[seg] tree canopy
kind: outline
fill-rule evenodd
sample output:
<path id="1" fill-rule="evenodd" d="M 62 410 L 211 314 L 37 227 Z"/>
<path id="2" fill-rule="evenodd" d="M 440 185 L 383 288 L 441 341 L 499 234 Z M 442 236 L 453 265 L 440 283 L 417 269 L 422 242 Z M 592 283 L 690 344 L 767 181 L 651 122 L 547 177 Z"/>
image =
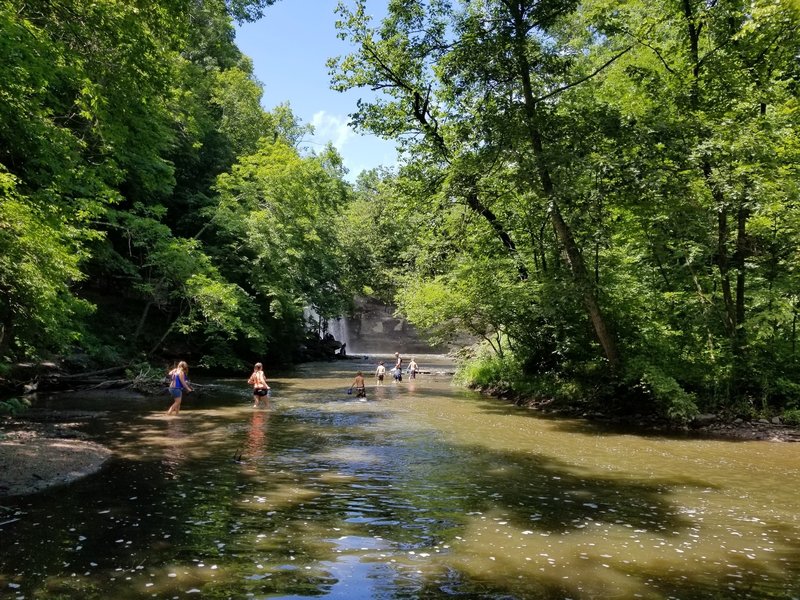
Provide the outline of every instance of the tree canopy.
<path id="1" fill-rule="evenodd" d="M 390 2 L 387 18 L 373 24 L 363 1 L 340 6 L 340 34 L 358 46 L 354 54 L 330 60 L 335 88 L 368 87 L 380 93 L 376 101 L 361 103 L 352 118 L 362 129 L 400 141 L 405 151 L 402 169 L 385 183 L 409 210 L 426 216 L 413 222 L 410 268 L 399 282 L 398 301 L 411 320 L 440 336 L 464 330 L 486 339 L 492 360 L 506 363 L 504 375 L 490 369 L 488 384 L 506 383 L 551 396 L 560 381 L 581 382 L 584 396 L 632 410 L 631 402 L 673 418 L 688 419 L 699 410 L 751 411 L 798 404 L 797 353 L 797 193 L 799 8 L 792 2 L 718 3 L 669 0 L 661 3 L 542 0 L 420 1 Z"/>
<path id="2" fill-rule="evenodd" d="M 362 173 L 351 186 L 336 150 L 308 151 L 302 141 L 309 131 L 284 104 L 265 110 L 251 61 L 234 44 L 233 22 L 269 17 L 270 0 L 169 2 L 147 9 L 119 0 L 38 2 L 0 1 L 0 195 L 0 362 L 60 353 L 84 365 L 187 355 L 207 366 L 235 366 L 254 356 L 287 361 L 303 338 L 307 308 L 326 319 L 346 314 L 355 295 L 370 295 L 398 305 L 400 311 L 438 342 L 468 336 L 481 341 L 472 383 L 514 388 L 533 395 L 576 398 L 625 411 L 645 410 L 683 421 L 704 410 L 727 410 L 739 414 L 800 406 L 797 324 L 800 307 L 800 212 L 798 208 L 800 7 L 794 2 L 615 1 L 603 0 L 390 0 L 385 18 L 374 23 L 364 0 L 341 3 L 338 31 L 356 50 L 329 61 L 333 89 L 371 89 L 350 115 L 357 129 L 397 141 L 403 155 L 399 166 Z"/>
<path id="3" fill-rule="evenodd" d="M 253 356 L 290 361 L 296 342 L 304 337 L 303 308 L 308 306 L 325 315 L 343 314 L 353 294 L 342 275 L 346 252 L 336 236 L 339 211 L 349 194 L 340 157 L 330 147 L 318 155 L 304 150 L 300 142 L 310 129 L 299 122 L 287 104 L 266 111 L 261 105 L 262 88 L 253 75 L 252 63 L 234 44 L 233 20 L 258 19 L 272 1 L 163 3 L 144 10 L 134 3 L 111 0 L 88 4 L 72 0 L 45 3 L 4 0 L 0 5 L 1 81 L 0 130 L 0 360 L 9 361 L 60 353 L 81 364 L 105 364 L 183 355 L 208 366 L 233 366 Z"/>

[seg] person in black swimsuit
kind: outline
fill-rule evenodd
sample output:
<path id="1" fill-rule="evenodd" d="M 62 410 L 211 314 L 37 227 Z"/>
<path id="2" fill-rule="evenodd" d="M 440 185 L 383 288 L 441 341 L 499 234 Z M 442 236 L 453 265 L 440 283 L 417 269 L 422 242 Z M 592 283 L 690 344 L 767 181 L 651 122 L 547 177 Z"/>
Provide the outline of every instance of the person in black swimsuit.
<path id="1" fill-rule="evenodd" d="M 263 366 L 260 362 L 255 364 L 253 372 L 248 380 L 248 384 L 253 385 L 253 407 L 257 409 L 260 405 L 263 398 L 267 409 L 269 407 L 269 399 L 270 387 L 267 382 L 266 377 L 263 371 Z"/>

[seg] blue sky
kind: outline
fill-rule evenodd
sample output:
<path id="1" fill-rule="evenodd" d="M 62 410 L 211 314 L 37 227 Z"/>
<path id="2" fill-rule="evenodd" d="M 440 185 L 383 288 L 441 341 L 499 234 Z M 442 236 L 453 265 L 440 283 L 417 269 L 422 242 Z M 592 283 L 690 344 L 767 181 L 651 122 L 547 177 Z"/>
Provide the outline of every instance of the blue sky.
<path id="1" fill-rule="evenodd" d="M 391 166 L 397 161 L 393 143 L 376 137 L 357 134 L 348 126 L 349 114 L 355 111 L 357 99 L 361 96 L 369 97 L 371 90 L 358 90 L 342 93 L 331 90 L 326 60 L 330 57 L 347 54 L 351 46 L 336 37 L 334 10 L 340 0 L 282 0 L 265 10 L 265 15 L 259 22 L 240 25 L 236 31 L 236 43 L 242 52 L 253 59 L 254 73 L 265 89 L 261 104 L 268 110 L 283 102 L 288 102 L 296 116 L 315 127 L 315 134 L 309 141 L 309 147 L 319 149 L 330 140 L 339 151 L 349 172 L 348 179 L 352 181 L 360 171 L 382 165 Z M 369 3 L 383 14 L 387 0 L 377 0 Z"/>

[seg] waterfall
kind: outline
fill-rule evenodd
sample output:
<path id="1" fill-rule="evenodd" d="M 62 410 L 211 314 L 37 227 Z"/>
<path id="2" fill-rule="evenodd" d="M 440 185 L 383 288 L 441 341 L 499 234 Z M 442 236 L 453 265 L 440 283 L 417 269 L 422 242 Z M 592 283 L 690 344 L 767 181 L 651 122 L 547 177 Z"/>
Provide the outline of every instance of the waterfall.
<path id="1" fill-rule="evenodd" d="M 303 311 L 304 322 L 306 331 L 312 332 L 321 339 L 331 336 L 335 340 L 341 344 L 346 345 L 346 351 L 351 351 L 348 319 L 345 317 L 339 317 L 327 320 L 322 319 L 313 308 L 306 306 Z"/>
<path id="2" fill-rule="evenodd" d="M 447 346 L 433 347 L 423 340 L 412 325 L 395 315 L 394 307 L 382 303 L 370 298 L 355 298 L 355 310 L 352 316 L 343 316 L 324 321 L 320 324 L 320 317 L 311 307 L 304 308 L 304 318 L 307 330 L 312 331 L 321 338 L 327 333 L 333 336 L 336 341 L 346 345 L 346 353 L 351 355 L 360 354 L 392 354 L 397 351 L 404 355 L 413 354 L 436 354 L 448 351 Z"/>
<path id="3" fill-rule="evenodd" d="M 352 352 L 353 350 L 350 338 L 348 320 L 346 317 L 340 317 L 328 321 L 328 333 L 333 334 L 334 339 L 346 345 L 346 350 Z"/>

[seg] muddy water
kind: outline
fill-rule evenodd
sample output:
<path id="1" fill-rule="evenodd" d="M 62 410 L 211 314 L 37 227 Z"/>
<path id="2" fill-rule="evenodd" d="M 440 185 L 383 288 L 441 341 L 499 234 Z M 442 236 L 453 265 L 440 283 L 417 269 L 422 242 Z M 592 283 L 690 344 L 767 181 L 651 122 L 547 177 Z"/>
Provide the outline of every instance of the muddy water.
<path id="1" fill-rule="evenodd" d="M 253 410 L 242 381 L 217 381 L 201 398 L 188 397 L 180 418 L 162 416 L 169 399 L 119 405 L 92 426 L 116 456 L 101 473 L 69 486 L 34 496 L 4 500 L 2 514 L 18 520 L 0 526 L 0 597 L 19 598 L 503 598 L 800 598 L 800 444 L 711 441 L 638 436 L 601 430 L 580 422 L 554 420 L 453 387 L 447 375 L 425 374 L 415 380 L 369 389 L 367 403 L 345 394 L 359 361 L 304 366 L 295 374 L 273 378 L 272 410 Z M 426 358 L 421 366 L 449 370 L 442 362 Z"/>

